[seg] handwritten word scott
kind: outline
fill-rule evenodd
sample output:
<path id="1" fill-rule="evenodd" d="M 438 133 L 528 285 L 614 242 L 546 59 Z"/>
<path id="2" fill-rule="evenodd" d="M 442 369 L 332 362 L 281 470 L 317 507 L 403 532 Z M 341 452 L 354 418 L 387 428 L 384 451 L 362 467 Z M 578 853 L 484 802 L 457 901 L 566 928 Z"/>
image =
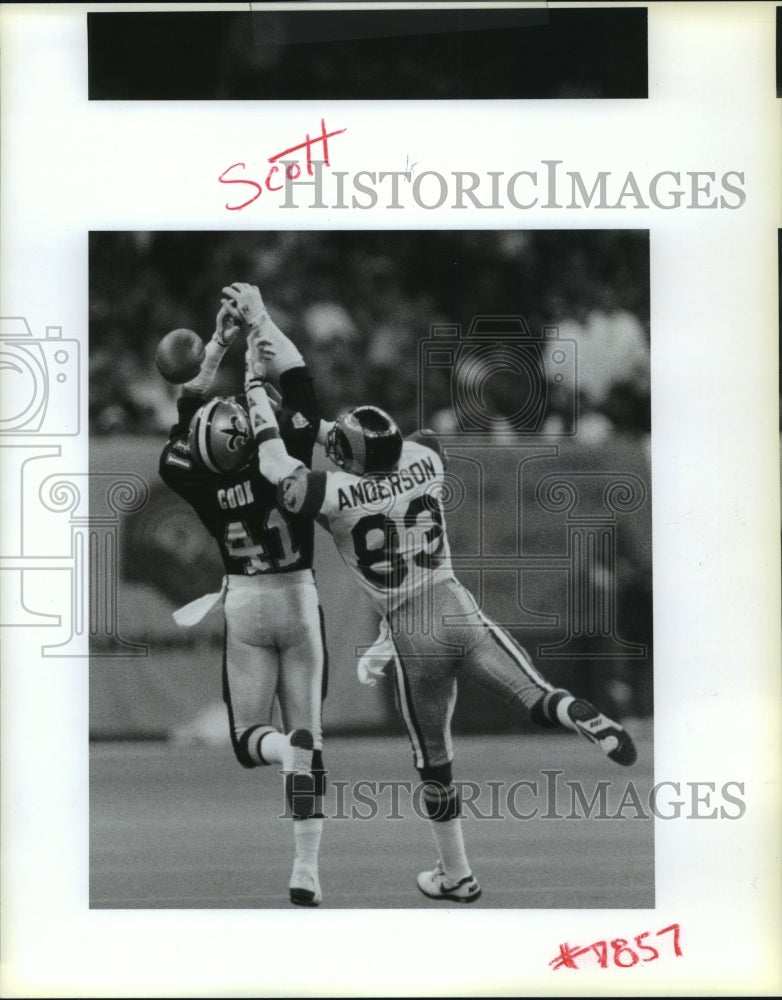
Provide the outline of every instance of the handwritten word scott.
<path id="1" fill-rule="evenodd" d="M 237 172 L 246 170 L 246 162 L 237 162 L 226 168 L 218 178 L 220 183 L 243 185 L 253 190 L 253 194 L 245 200 L 237 204 L 226 203 L 225 208 L 232 211 L 237 211 L 245 208 L 257 200 L 265 190 L 272 192 L 281 191 L 285 185 L 280 180 L 280 162 L 285 167 L 283 177 L 290 181 L 296 181 L 302 174 L 301 157 L 294 155 L 303 153 L 307 176 L 313 177 L 313 150 L 318 146 L 319 164 L 330 166 L 329 140 L 345 132 L 346 128 L 327 131 L 325 120 L 321 118 L 320 127 L 320 134 L 312 137 L 307 133 L 303 142 L 299 143 L 271 156 L 267 160 L 270 166 L 262 182 L 247 177 L 237 176 Z M 245 195 L 250 192 L 244 190 Z"/>

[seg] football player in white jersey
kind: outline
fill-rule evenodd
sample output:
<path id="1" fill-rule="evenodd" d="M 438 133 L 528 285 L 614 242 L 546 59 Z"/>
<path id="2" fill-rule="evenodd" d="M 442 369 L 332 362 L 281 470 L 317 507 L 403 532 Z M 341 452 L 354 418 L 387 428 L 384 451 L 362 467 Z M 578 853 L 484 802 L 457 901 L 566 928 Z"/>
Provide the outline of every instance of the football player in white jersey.
<path id="1" fill-rule="evenodd" d="M 218 364 L 242 325 L 254 333 L 255 357 L 261 352 L 265 373 L 278 380 L 286 413 L 280 422 L 286 447 L 308 466 L 320 423 L 312 377 L 297 349 L 271 321 L 256 288 L 242 283 L 226 288 L 215 331 L 197 377 L 185 385 L 178 401 L 179 417 L 162 452 L 159 469 L 162 480 L 191 505 L 220 548 L 226 574 L 221 595 L 206 595 L 174 615 L 181 624 L 193 624 L 222 597 L 225 622 L 223 689 L 234 753 L 244 768 L 278 763 L 286 774 L 286 795 L 293 824 L 295 859 L 289 886 L 290 900 L 296 905 L 317 906 L 322 898 L 317 862 L 324 819 L 320 809 L 325 779 L 322 754 L 321 705 L 325 692 L 327 663 L 322 618 L 312 570 L 313 524 L 289 516 L 282 508 L 274 488 L 260 474 L 245 400 L 211 396 L 210 390 Z M 285 732 L 271 726 L 275 699 L 279 702 Z"/>
<path id="2" fill-rule="evenodd" d="M 438 853 L 436 868 L 418 874 L 417 885 L 427 897 L 469 904 L 480 897 L 481 889 L 471 870 L 464 847 L 458 791 L 453 783 L 451 725 L 459 676 L 465 676 L 543 726 L 562 726 L 581 734 L 619 765 L 632 765 L 637 755 L 630 734 L 587 702 L 552 686 L 538 673 L 525 650 L 510 635 L 484 615 L 471 594 L 454 576 L 441 504 L 445 470 L 436 436 L 425 431 L 405 441 L 391 416 L 375 406 L 356 406 L 332 423 L 321 422 L 318 438 L 339 472 L 310 471 L 287 452 L 262 385 L 257 379 L 247 389 L 261 472 L 278 487 L 281 505 L 287 512 L 316 520 L 331 533 L 340 555 L 376 605 L 392 639 L 397 701 L 411 740 L 415 764 L 423 783 L 423 797 Z"/>

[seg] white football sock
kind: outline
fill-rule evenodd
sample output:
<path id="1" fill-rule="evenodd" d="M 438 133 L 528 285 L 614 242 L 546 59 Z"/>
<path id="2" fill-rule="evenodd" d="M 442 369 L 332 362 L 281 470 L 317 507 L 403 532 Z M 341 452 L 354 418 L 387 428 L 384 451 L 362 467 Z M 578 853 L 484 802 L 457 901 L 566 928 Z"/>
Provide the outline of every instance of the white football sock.
<path id="1" fill-rule="evenodd" d="M 568 707 L 576 700 L 573 696 L 568 694 L 559 701 L 556 707 L 556 713 L 557 719 L 563 727 L 570 729 L 577 732 L 579 731 L 568 715 Z"/>
<path id="2" fill-rule="evenodd" d="M 269 764 L 276 763 L 283 764 L 283 754 L 289 750 L 289 740 L 287 736 L 276 731 L 272 731 L 264 734 L 261 738 L 258 747 L 258 751 L 263 760 Z"/>
<path id="3" fill-rule="evenodd" d="M 457 818 L 441 821 L 429 821 L 443 869 L 448 878 L 454 881 L 459 881 L 472 873 L 466 854 L 463 839 L 461 818 Z"/>
<path id="4" fill-rule="evenodd" d="M 319 849 L 323 827 L 323 818 L 310 818 L 310 819 L 293 820 L 296 857 L 296 862 L 304 865 L 317 873 Z"/>

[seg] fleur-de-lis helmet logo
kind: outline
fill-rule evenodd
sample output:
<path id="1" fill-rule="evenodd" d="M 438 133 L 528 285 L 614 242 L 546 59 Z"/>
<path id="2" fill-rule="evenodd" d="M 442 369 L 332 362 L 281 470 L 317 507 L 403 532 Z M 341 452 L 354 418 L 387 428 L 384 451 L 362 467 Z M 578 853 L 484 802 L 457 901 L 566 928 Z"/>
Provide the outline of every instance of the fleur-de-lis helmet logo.
<path id="1" fill-rule="evenodd" d="M 250 439 L 250 429 L 246 419 L 243 415 L 235 414 L 230 419 L 230 426 L 219 429 L 226 437 L 225 443 L 229 452 L 237 452 L 245 446 Z"/>

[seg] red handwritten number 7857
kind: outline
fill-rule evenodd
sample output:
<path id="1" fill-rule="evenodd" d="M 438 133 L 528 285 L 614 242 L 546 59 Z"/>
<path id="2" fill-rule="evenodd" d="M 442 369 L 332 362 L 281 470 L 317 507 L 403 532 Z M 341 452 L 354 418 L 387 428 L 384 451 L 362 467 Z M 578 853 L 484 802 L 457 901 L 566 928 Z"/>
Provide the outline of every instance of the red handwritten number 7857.
<path id="1" fill-rule="evenodd" d="M 566 942 L 559 945 L 559 955 L 548 963 L 556 970 L 564 967 L 578 970 L 576 959 L 592 951 L 598 961 L 599 968 L 609 968 L 609 946 L 611 950 L 612 965 L 622 968 L 629 968 L 641 962 L 648 963 L 660 957 L 659 951 L 650 944 L 642 943 L 652 933 L 648 931 L 634 936 L 635 948 L 630 947 L 627 940 L 623 938 L 596 941 L 586 946 L 571 946 Z M 655 932 L 657 938 L 672 931 L 673 937 L 673 949 L 676 957 L 682 957 L 679 941 L 680 924 L 676 923 Z M 648 952 L 649 956 L 638 957 L 640 952 Z"/>

